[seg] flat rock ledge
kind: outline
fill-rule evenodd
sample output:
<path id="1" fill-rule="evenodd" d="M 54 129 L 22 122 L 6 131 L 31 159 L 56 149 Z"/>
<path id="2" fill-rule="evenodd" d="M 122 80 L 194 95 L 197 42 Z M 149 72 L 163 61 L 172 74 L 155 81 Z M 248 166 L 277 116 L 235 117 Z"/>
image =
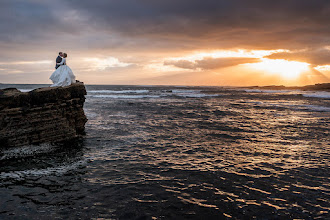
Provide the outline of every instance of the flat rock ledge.
<path id="1" fill-rule="evenodd" d="M 29 92 L 21 92 L 15 88 L 11 88 L 0 90 L 0 147 L 7 147 L 61 142 L 71 140 L 85 134 L 85 124 L 87 121 L 83 108 L 85 100 L 86 88 L 82 82 L 78 82 L 66 87 L 51 87 L 35 89 Z"/>

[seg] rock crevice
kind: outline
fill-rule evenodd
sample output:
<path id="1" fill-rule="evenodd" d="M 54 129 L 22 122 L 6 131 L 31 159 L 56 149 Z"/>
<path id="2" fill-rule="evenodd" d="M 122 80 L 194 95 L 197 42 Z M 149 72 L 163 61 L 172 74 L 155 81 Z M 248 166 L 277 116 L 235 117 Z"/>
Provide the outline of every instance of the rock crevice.
<path id="1" fill-rule="evenodd" d="M 0 90 L 0 147 L 18 146 L 45 143 L 61 142 L 73 139 L 85 133 L 85 124 L 87 121 L 83 108 L 85 100 L 86 90 L 84 84 L 80 82 L 66 87 L 53 87 L 41 88 L 28 92 L 21 92 L 14 88 Z"/>

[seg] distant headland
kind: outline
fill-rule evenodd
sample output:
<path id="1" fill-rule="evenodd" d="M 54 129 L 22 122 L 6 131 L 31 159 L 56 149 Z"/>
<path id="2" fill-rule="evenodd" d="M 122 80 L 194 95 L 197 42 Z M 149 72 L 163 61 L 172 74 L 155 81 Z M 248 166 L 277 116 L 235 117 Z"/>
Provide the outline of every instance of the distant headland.
<path id="1" fill-rule="evenodd" d="M 259 89 L 276 90 L 295 90 L 312 91 L 330 91 L 330 83 L 323 83 L 319 84 L 302 86 L 284 86 L 282 85 L 278 86 L 274 85 L 266 86 L 253 86 L 245 87 L 243 88 L 255 89 Z"/>

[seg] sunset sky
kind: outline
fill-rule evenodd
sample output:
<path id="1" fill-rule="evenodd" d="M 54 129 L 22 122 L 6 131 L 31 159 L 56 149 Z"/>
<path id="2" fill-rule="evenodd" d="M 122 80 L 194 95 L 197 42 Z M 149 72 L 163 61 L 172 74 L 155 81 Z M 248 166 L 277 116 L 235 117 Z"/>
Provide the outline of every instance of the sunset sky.
<path id="1" fill-rule="evenodd" d="M 279 0 L 275 1 L 265 0 L 55 0 L 0 0 L 0 83 L 52 83 L 48 78 L 54 70 L 56 56 L 60 50 L 68 53 L 67 62 L 78 79 L 88 84 L 191 85 L 245 86 L 250 85 L 301 85 L 330 82 L 330 0 Z"/>

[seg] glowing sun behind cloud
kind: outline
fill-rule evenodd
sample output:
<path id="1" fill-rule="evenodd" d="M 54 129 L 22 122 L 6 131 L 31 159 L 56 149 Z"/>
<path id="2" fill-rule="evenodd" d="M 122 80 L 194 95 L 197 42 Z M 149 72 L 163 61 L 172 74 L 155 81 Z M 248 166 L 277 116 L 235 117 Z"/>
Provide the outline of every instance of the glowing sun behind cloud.
<path id="1" fill-rule="evenodd" d="M 289 61 L 281 59 L 271 59 L 261 58 L 262 62 L 249 64 L 245 64 L 252 68 L 259 70 L 264 71 L 267 73 L 273 74 L 277 74 L 286 79 L 295 79 L 299 77 L 301 73 L 302 73 L 309 70 L 309 68 L 310 64 L 303 62 L 293 61 Z"/>
<path id="2" fill-rule="evenodd" d="M 117 58 L 113 57 L 108 57 L 103 59 L 99 58 L 86 58 L 84 59 L 85 61 L 90 63 L 90 66 L 97 70 L 104 70 L 108 68 L 117 67 L 126 67 L 132 64 L 130 63 L 128 63 L 120 62 Z"/>

